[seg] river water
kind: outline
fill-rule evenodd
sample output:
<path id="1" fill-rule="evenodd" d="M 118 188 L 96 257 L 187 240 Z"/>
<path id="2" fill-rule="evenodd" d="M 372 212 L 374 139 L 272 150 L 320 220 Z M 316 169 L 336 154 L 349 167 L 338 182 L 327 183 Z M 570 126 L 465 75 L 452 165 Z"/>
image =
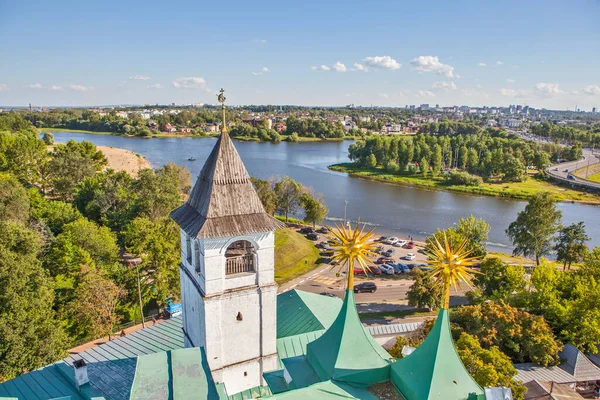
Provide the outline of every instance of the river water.
<path id="1" fill-rule="evenodd" d="M 485 196 L 478 196 L 379 183 L 350 177 L 346 174 L 328 170 L 327 165 L 348 161 L 347 151 L 351 141 L 336 142 L 265 143 L 236 141 L 235 145 L 251 176 L 267 179 L 288 176 L 322 194 L 329 211 L 328 219 L 330 224 L 344 218 L 344 203 L 347 199 L 347 216 L 354 221 L 359 217 L 365 222 L 373 225 L 380 234 L 394 234 L 404 237 L 410 235 L 419 241 L 439 228 L 451 227 L 459 218 L 473 215 L 490 223 L 489 246 L 492 250 L 510 252 L 510 243 L 504 232 L 508 226 L 525 207 L 526 202 Z M 170 162 L 185 166 L 191 171 L 194 182 L 215 143 L 216 138 L 157 138 L 147 139 L 65 132 L 57 132 L 54 139 L 59 143 L 72 139 L 78 141 L 87 140 L 99 145 L 123 148 L 142 155 L 156 168 Z M 569 224 L 584 220 L 591 246 L 600 246 L 600 207 L 580 204 L 560 203 L 558 207 L 563 212 L 563 224 Z M 195 157 L 197 161 L 186 161 L 190 157 Z"/>

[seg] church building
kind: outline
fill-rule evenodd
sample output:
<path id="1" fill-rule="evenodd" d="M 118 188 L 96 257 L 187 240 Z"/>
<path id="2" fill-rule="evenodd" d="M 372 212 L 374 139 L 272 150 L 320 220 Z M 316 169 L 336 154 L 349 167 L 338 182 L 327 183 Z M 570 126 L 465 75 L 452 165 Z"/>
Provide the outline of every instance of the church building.
<path id="1" fill-rule="evenodd" d="M 278 287 L 274 279 L 274 232 L 286 226 L 265 212 L 244 165 L 227 131 L 223 91 L 219 96 L 223 111 L 222 133 L 205 163 L 187 201 L 170 215 L 180 228 L 181 242 L 180 284 L 183 315 L 106 343 L 74 356 L 0 384 L 0 399 L 165 400 L 209 399 L 214 400 L 262 398 L 279 399 L 353 399 L 456 400 L 511 399 L 509 391 L 499 398 L 497 391 L 481 388 L 466 371 L 457 353 L 451 336 L 448 310 L 443 307 L 429 336 L 413 353 L 399 360 L 393 358 L 374 339 L 359 320 L 350 283 L 343 300 L 295 290 L 277 294 Z"/>

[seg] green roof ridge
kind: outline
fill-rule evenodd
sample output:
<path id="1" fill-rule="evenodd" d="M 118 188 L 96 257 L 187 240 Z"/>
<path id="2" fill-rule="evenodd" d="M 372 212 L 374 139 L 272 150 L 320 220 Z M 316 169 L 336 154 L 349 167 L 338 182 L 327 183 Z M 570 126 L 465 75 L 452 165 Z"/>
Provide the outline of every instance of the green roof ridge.
<path id="1" fill-rule="evenodd" d="M 412 353 L 408 356 L 395 362 L 391 368 L 391 379 L 394 384 L 408 400 L 429 400 L 440 399 L 467 400 L 471 393 L 483 395 L 483 390 L 471 377 L 464 366 L 456 350 L 451 334 L 449 318 L 449 313 L 447 309 L 441 309 L 437 319 L 431 331 L 423 343 Z"/>
<path id="2" fill-rule="evenodd" d="M 337 317 L 329 329 L 320 337 L 307 345 L 307 358 L 311 365 L 323 381 L 331 379 L 367 386 L 388 381 L 389 377 L 389 362 L 385 357 L 385 351 L 378 349 L 379 346 L 365 329 L 360 321 L 355 305 L 353 290 L 347 290 L 342 307 Z"/>

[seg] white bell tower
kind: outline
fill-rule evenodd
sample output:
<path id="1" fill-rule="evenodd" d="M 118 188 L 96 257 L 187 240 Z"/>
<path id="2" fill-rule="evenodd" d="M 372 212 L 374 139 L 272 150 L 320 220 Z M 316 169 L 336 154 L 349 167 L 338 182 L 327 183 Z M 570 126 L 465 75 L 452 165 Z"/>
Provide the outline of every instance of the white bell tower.
<path id="1" fill-rule="evenodd" d="M 282 227 L 281 223 L 266 213 L 253 187 L 246 169 L 223 124 L 222 133 L 206 162 L 186 203 L 170 214 L 181 228 L 182 260 L 180 267 L 180 280 L 183 311 L 183 326 L 186 347 L 204 347 L 214 380 L 225 384 L 228 395 L 265 384 L 262 373 L 277 369 L 276 336 L 276 305 L 277 285 L 274 280 L 274 231 Z M 223 103 L 225 99 L 222 90 L 218 100 Z"/>

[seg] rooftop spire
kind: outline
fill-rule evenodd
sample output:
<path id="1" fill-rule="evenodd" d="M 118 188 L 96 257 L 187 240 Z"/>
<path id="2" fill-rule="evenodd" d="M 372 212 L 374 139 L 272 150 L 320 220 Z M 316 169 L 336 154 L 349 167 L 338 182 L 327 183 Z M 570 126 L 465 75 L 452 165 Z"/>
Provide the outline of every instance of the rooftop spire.
<path id="1" fill-rule="evenodd" d="M 218 100 L 221 104 L 222 112 L 222 128 L 221 132 L 223 133 L 227 133 L 228 132 L 226 124 L 225 111 L 225 102 L 226 98 L 224 95 L 224 90 L 222 87 L 218 95 Z"/>

